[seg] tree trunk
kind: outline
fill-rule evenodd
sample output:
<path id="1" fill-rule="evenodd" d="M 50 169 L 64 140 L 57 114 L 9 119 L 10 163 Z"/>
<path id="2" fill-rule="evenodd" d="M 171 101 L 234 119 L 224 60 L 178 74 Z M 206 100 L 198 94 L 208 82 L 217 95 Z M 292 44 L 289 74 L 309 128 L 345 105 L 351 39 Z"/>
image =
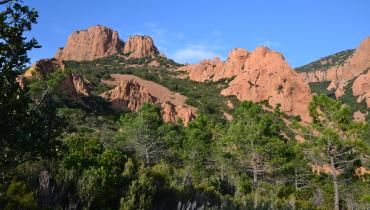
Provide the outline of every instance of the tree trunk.
<path id="1" fill-rule="evenodd" d="M 252 162 L 253 160 L 252 164 L 253 174 L 253 181 L 254 197 L 254 208 L 257 208 L 258 198 L 258 182 L 257 165 L 257 160 L 256 155 L 257 154 L 253 153 Z"/>
<path id="2" fill-rule="evenodd" d="M 145 151 L 146 167 L 147 166 L 149 166 L 149 153 L 147 148 Z"/>
<path id="3" fill-rule="evenodd" d="M 295 190 L 298 191 L 298 180 L 297 169 L 296 168 L 294 169 L 295 177 L 294 182 Z"/>
<path id="4" fill-rule="evenodd" d="M 339 201 L 339 196 L 338 183 L 337 179 L 336 170 L 334 162 L 334 158 L 331 156 L 330 155 L 330 159 L 332 174 L 333 181 L 334 195 L 334 209 L 336 210 L 340 210 Z"/>

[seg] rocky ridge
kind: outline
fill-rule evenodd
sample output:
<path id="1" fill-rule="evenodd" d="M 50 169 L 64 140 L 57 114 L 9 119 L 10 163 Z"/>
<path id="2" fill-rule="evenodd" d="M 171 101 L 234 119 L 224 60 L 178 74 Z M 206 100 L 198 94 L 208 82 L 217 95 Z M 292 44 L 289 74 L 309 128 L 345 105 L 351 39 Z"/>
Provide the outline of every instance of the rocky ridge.
<path id="1" fill-rule="evenodd" d="M 328 69 L 313 69 L 313 71 L 303 72 L 300 73 L 304 78 L 307 83 L 313 83 L 317 82 L 330 81 L 330 85 L 326 88 L 329 90 L 335 90 L 335 94 L 337 98 L 342 97 L 345 93 L 345 88 L 352 88 L 353 93 L 357 96 L 366 94 L 364 92 L 366 87 L 360 89 L 358 88 L 363 86 L 358 83 L 363 83 L 366 78 L 366 73 L 370 68 L 370 37 L 366 37 L 363 41 L 355 51 L 349 56 L 344 60 L 338 64 L 333 66 Z M 358 80 L 352 87 L 348 87 L 348 82 L 351 80 Z M 357 101 L 362 101 L 362 98 Z M 370 108 L 369 103 L 368 106 Z"/>
<path id="2" fill-rule="evenodd" d="M 105 92 L 101 94 L 102 97 L 108 99 L 112 104 L 112 108 L 118 110 L 122 110 L 126 108 L 137 112 L 139 108 L 146 103 L 152 103 L 156 104 L 161 107 L 163 120 L 166 122 L 170 122 L 177 123 L 179 118 L 183 121 L 184 125 L 188 125 L 191 120 L 195 118 L 195 115 L 192 109 L 183 105 L 174 105 L 172 102 L 164 101 L 154 96 L 143 86 L 139 82 L 132 79 L 127 81 L 122 81 L 113 89 L 109 91 Z"/>
<path id="3" fill-rule="evenodd" d="M 309 116 L 308 107 L 311 100 L 311 96 L 309 88 L 300 75 L 293 70 L 285 60 L 282 54 L 264 47 L 257 47 L 252 53 L 240 48 L 233 49 L 224 63 L 217 58 L 212 61 L 208 60 L 203 61 L 199 64 L 194 64 L 178 68 L 179 71 L 185 71 L 188 75 L 189 79 L 201 82 L 209 80 L 216 81 L 227 78 L 235 78 L 229 83 L 229 87 L 221 91 L 221 94 L 225 96 L 234 95 L 240 100 L 248 100 L 258 102 L 266 100 L 271 106 L 276 107 L 279 103 L 281 106 L 281 110 L 290 115 L 299 115 L 305 121 L 310 123 L 311 117 Z"/>
<path id="4" fill-rule="evenodd" d="M 76 31 L 70 35 L 64 48 L 60 48 L 55 55 L 56 60 L 76 60 L 74 61 L 92 60 L 104 57 L 111 55 L 116 54 L 122 50 L 124 46 L 124 42 L 119 39 L 118 32 L 111 29 L 105 26 L 97 25 L 84 30 Z"/>

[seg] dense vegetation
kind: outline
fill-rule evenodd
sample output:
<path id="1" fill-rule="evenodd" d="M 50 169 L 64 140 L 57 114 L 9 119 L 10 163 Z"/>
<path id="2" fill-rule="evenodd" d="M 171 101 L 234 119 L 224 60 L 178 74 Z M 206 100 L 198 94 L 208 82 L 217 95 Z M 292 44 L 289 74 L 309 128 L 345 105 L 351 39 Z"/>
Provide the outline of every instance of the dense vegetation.
<path id="1" fill-rule="evenodd" d="M 188 97 L 187 104 L 199 108 L 201 112 L 222 116 L 222 111 L 230 112 L 230 108 L 227 105 L 227 99 L 231 100 L 234 104 L 239 104 L 235 97 L 222 97 L 219 93 L 227 84 L 227 80 L 216 82 L 211 82 L 202 83 L 186 79 L 181 79 L 177 77 L 180 73 L 173 69 L 179 65 L 168 59 L 161 57 L 157 57 L 162 65 L 160 68 L 154 68 L 147 65 L 154 58 L 146 58 L 125 60 L 118 56 L 111 56 L 93 61 L 75 62 L 68 62 L 66 65 L 67 69 L 80 74 L 84 76 L 96 86 L 95 90 L 99 93 L 108 89 L 109 87 L 103 85 L 100 81 L 102 79 L 110 79 L 110 74 L 131 74 L 147 80 L 153 81 L 166 87 L 174 92 L 178 92 Z M 132 63 L 141 66 L 132 66 Z"/>
<path id="2" fill-rule="evenodd" d="M 145 59 L 124 61 L 118 56 L 93 61 L 67 64 L 67 70 L 36 78 L 24 90 L 16 83 L 16 76 L 27 61 L 26 51 L 38 45 L 34 40 L 26 41 L 23 37 L 23 32 L 31 29 L 31 25 L 36 22 L 37 13 L 29 8 L 22 6 L 15 1 L 0 1 L 8 9 L 0 14 L 1 38 L 4 42 L 0 44 L 1 61 L 0 74 L 0 209 L 160 209 L 304 209 L 370 209 L 370 184 L 369 175 L 359 175 L 357 170 L 361 167 L 370 168 L 370 129 L 368 123 L 358 123 L 351 121 L 349 108 L 337 101 L 323 95 L 315 96 L 309 110 L 314 121 L 310 124 L 302 124 L 295 117 L 286 122 L 286 116 L 277 108 L 272 111 L 265 111 L 264 105 L 250 102 L 236 103 L 232 121 L 225 121 L 220 116 L 220 112 L 227 109 L 225 103 L 228 99 L 218 95 L 218 90 L 226 81 L 215 83 L 199 83 L 174 77 L 177 73 L 167 69 L 177 64 L 165 59 L 161 60 L 167 68 L 134 67 L 121 67 L 130 64 L 148 63 Z M 109 79 L 109 73 L 129 73 L 161 84 L 189 97 L 188 103 L 200 108 L 199 116 L 186 127 L 181 124 L 163 123 L 159 107 L 152 104 L 143 105 L 138 112 L 124 111 L 119 113 L 109 110 L 106 103 L 96 96 L 107 87 L 99 86 L 101 78 Z M 77 71 L 94 83 L 96 95 L 82 99 L 83 104 L 73 102 L 57 88 L 68 73 Z M 294 135 L 300 135 L 306 141 L 299 143 L 295 140 Z M 321 165 L 325 169 L 316 169 Z"/>

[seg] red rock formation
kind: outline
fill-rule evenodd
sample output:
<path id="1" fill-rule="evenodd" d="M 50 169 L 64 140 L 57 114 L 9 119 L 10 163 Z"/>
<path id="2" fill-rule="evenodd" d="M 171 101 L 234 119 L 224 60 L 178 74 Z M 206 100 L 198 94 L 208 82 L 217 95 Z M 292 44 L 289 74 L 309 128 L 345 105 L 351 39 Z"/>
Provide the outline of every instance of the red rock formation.
<path id="1" fill-rule="evenodd" d="M 353 117 L 354 121 L 359 122 L 364 122 L 366 119 L 367 113 L 363 113 L 359 111 L 355 111 L 353 114 Z"/>
<path id="2" fill-rule="evenodd" d="M 42 59 L 38 61 L 37 61 L 28 69 L 26 71 L 23 75 L 24 76 L 27 78 L 31 77 L 36 74 L 39 73 L 43 75 L 45 74 L 54 72 L 57 69 L 64 69 L 64 67 L 65 67 L 63 62 L 55 59 Z"/>
<path id="3" fill-rule="evenodd" d="M 136 36 L 130 36 L 124 47 L 124 53 L 131 53 L 129 58 L 140 58 L 159 55 L 159 52 L 154 43 L 151 37 L 147 36 L 134 35 Z"/>
<path id="4" fill-rule="evenodd" d="M 220 93 L 225 96 L 234 95 L 240 100 L 248 100 L 258 102 L 266 100 L 274 107 L 278 104 L 281 104 L 281 110 L 292 115 L 300 115 L 303 120 L 309 122 L 311 121 L 311 117 L 309 116 L 308 107 L 311 100 L 311 96 L 309 88 L 304 82 L 303 78 L 296 73 L 288 64 L 280 53 L 271 50 L 265 47 L 258 47 L 251 53 L 239 48 L 233 49 L 228 58 L 225 62 L 221 62 L 217 57 L 213 61 L 207 60 L 200 63 L 186 66 L 178 68 L 181 71 L 186 71 L 190 79 L 202 82 L 207 80 L 211 80 L 215 81 L 226 78 L 231 78 L 236 76 L 234 80 L 230 82 L 229 86 Z"/>
<path id="5" fill-rule="evenodd" d="M 138 82 L 134 80 L 130 80 L 126 81 L 121 81 L 118 86 L 111 90 L 103 93 L 101 96 L 107 99 L 112 102 L 112 107 L 117 110 L 121 110 L 127 108 L 131 110 L 136 111 L 145 103 L 153 103 L 158 105 L 161 107 L 163 120 L 166 122 L 171 122 L 176 123 L 179 118 L 183 121 L 184 125 L 187 125 L 191 120 L 195 118 L 195 114 L 191 108 L 180 105 L 175 105 L 169 102 L 165 102 L 154 96 L 143 86 Z"/>
<path id="6" fill-rule="evenodd" d="M 357 77 L 362 74 L 368 69 L 370 69 L 370 37 L 367 37 L 360 45 L 351 56 L 346 59 L 344 63 L 333 67 L 327 70 L 319 70 L 311 72 L 304 72 L 300 73 L 304 78 L 307 83 L 314 82 L 332 81 L 328 87 L 329 90 L 336 89 L 335 94 L 337 98 L 343 97 L 345 88 L 351 88 L 346 86 L 348 81 Z"/>
<path id="7" fill-rule="evenodd" d="M 370 108 L 370 70 L 365 74 L 361 75 L 356 78 L 354 82 L 352 87 L 353 95 L 356 96 L 357 96 L 357 102 L 359 103 L 363 101 L 365 101 L 367 105 L 368 108 Z"/>
<path id="8" fill-rule="evenodd" d="M 117 110 L 120 110 L 124 108 L 127 108 L 131 110 L 138 111 L 138 110 L 143 104 L 148 103 L 157 103 L 157 98 L 153 97 L 148 91 L 137 82 L 132 80 L 125 82 L 121 81 L 121 83 L 112 90 L 102 93 L 102 97 L 109 99 L 112 103 L 112 107 Z"/>
<path id="9" fill-rule="evenodd" d="M 315 71 L 309 72 L 303 72 L 299 73 L 304 79 L 306 83 L 319 82 L 328 81 L 327 76 L 327 71 L 319 70 Z"/>
<path id="10" fill-rule="evenodd" d="M 160 67 L 161 64 L 156 60 L 151 61 L 148 65 L 148 66 L 155 67 Z"/>
<path id="11" fill-rule="evenodd" d="M 78 103 L 85 105 L 84 101 L 83 101 L 81 96 L 89 96 L 92 89 L 92 84 L 87 80 L 81 76 L 77 74 L 73 73 L 69 73 L 62 82 L 59 87 L 59 91 L 66 93 L 72 100 Z"/>
<path id="12" fill-rule="evenodd" d="M 66 44 L 64 48 L 59 49 L 55 55 L 56 60 L 76 60 L 74 61 L 92 60 L 104 57 L 115 54 L 123 50 L 124 43 L 119 38 L 118 33 L 109 28 L 103 26 L 97 25 L 84 30 L 74 32 L 70 35 Z"/>
<path id="13" fill-rule="evenodd" d="M 239 74 L 244 71 L 244 65 L 247 58 L 250 54 L 245 50 L 240 48 L 236 48 L 231 51 L 227 60 L 223 62 L 217 57 L 213 60 L 205 60 L 198 64 L 193 64 L 184 66 L 177 69 L 180 71 L 184 71 L 188 73 L 189 79 L 196 81 L 203 82 L 207 80 L 211 80 L 216 81 L 225 78 L 230 78 Z"/>
<path id="14" fill-rule="evenodd" d="M 342 86 L 345 82 L 354 78 L 358 76 L 368 69 L 370 68 L 370 37 L 367 37 L 360 45 L 356 50 L 353 55 L 346 60 L 343 65 L 335 66 L 328 70 L 327 75 L 327 80 L 332 81 L 328 88 L 329 89 L 336 89 Z"/>
<path id="15" fill-rule="evenodd" d="M 238 75 L 234 80 L 230 82 L 229 87 L 223 90 L 221 94 L 226 96 L 231 95 L 236 95 L 239 100 L 248 100 L 256 102 L 267 100 L 270 105 L 274 107 L 280 104 L 283 112 L 292 115 L 300 115 L 303 121 L 310 122 L 311 118 L 308 111 L 308 107 L 311 100 L 311 96 L 309 88 L 304 82 L 303 78 L 294 71 L 284 59 L 282 55 L 265 47 L 257 47 L 246 60 L 243 73 Z"/>

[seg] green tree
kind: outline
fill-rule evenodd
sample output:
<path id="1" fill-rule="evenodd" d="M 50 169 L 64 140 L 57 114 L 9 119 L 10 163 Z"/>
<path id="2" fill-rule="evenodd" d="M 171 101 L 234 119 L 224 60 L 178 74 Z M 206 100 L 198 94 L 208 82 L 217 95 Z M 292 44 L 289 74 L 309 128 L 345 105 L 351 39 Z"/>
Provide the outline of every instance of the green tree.
<path id="1" fill-rule="evenodd" d="M 76 172 L 76 181 L 74 186 L 78 197 L 83 205 L 85 205 L 89 208 L 104 208 L 108 206 L 114 206 L 114 204 L 109 204 L 109 201 L 116 201 L 118 206 L 119 194 L 120 190 L 119 188 L 122 177 L 122 173 L 124 169 L 124 165 L 127 157 L 124 153 L 104 148 L 104 146 L 93 136 L 79 136 L 71 136 L 66 139 L 67 150 L 62 161 L 62 165 L 65 169 Z M 75 191 L 71 189 L 72 192 Z"/>
<path id="2" fill-rule="evenodd" d="M 168 139 L 166 135 L 168 131 L 167 126 L 163 123 L 160 111 L 156 105 L 152 104 L 144 104 L 139 110 L 136 116 L 132 116 L 131 114 L 127 114 L 121 117 L 119 123 L 121 128 L 121 132 L 118 138 L 125 140 L 125 147 L 134 150 L 138 157 L 144 161 L 147 166 L 157 162 L 165 157 L 169 155 L 168 152 L 168 141 L 172 140 Z"/>
<path id="3" fill-rule="evenodd" d="M 187 128 L 184 129 L 185 136 L 183 142 L 183 150 L 182 155 L 185 161 L 185 166 L 187 170 L 190 170 L 192 177 L 194 181 L 198 182 L 205 178 L 209 177 L 215 169 L 215 163 L 213 153 L 215 146 L 217 136 L 217 132 L 221 130 L 217 130 L 217 126 L 213 119 L 209 116 L 203 115 L 199 115 L 196 119 L 190 122 Z M 185 174 L 185 178 L 189 175 L 188 172 Z"/>
<path id="4" fill-rule="evenodd" d="M 253 201 L 255 207 L 257 207 L 259 200 L 258 199 L 261 183 L 270 179 L 276 184 L 280 181 L 277 174 L 289 166 L 289 157 L 291 152 L 284 141 L 281 136 L 281 132 L 284 125 L 276 115 L 263 111 L 261 105 L 254 104 L 251 102 L 243 102 L 236 110 L 235 119 L 231 122 L 223 139 L 225 155 L 230 157 L 233 161 L 235 169 L 243 174 L 244 173 L 251 177 L 252 181 L 252 188 L 254 196 Z"/>
<path id="5" fill-rule="evenodd" d="M 351 121 L 350 113 L 348 107 L 335 100 L 323 95 L 315 96 L 310 106 L 310 113 L 313 118 L 313 122 L 305 136 L 310 141 L 306 141 L 304 152 L 311 162 L 311 163 L 323 166 L 329 166 L 333 191 L 334 209 L 339 210 L 340 208 L 340 201 L 343 197 L 340 191 L 340 177 L 345 178 L 348 174 L 351 178 L 354 171 L 355 166 L 361 165 L 361 162 L 368 160 L 368 155 L 369 148 L 365 143 L 363 137 L 369 127 L 364 123 L 358 123 Z"/>
<path id="6" fill-rule="evenodd" d="M 30 160 L 43 158 L 55 154 L 60 144 L 56 139 L 60 130 L 61 120 L 56 117 L 54 108 L 45 104 L 33 105 L 25 90 L 21 89 L 16 80 L 16 76 L 25 66 L 28 61 L 27 52 L 33 48 L 38 47 L 37 43 L 35 39 L 27 40 L 24 33 L 31 30 L 32 25 L 36 23 L 38 15 L 36 11 L 26 6 L 21 6 L 20 1 L 12 0 L 2 0 L 0 4 L 4 9 L 0 14 L 0 116 L 0 176 L 2 177 L 18 164 Z"/>
<path id="7" fill-rule="evenodd" d="M 20 209 L 37 209 L 37 204 L 36 193 L 34 192 L 29 192 L 25 183 L 20 181 L 13 180 L 9 186 L 3 198 L 0 198 L 0 208 L 4 208 L 5 210 Z"/>

